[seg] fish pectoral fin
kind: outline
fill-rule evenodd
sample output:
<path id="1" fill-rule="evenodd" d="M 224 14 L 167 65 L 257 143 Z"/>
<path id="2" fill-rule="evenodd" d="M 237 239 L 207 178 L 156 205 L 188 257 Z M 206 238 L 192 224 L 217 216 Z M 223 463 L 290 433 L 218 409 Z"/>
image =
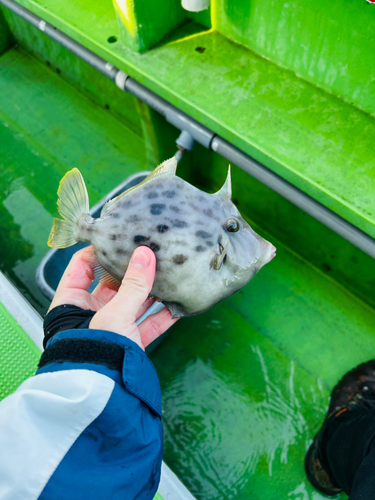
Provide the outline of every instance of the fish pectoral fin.
<path id="1" fill-rule="evenodd" d="M 224 260 L 227 255 L 227 251 L 229 244 L 229 239 L 223 247 L 222 243 L 219 243 L 219 253 L 217 256 L 216 261 L 214 265 L 214 269 L 216 270 L 220 270 L 222 266 Z"/>
<path id="2" fill-rule="evenodd" d="M 109 288 L 117 291 L 119 288 L 121 283 L 115 278 L 107 271 L 103 267 L 98 261 L 94 253 L 93 252 L 90 261 L 90 266 L 94 272 L 95 280 Z"/>
<path id="3" fill-rule="evenodd" d="M 121 199 L 125 197 L 129 192 L 136 189 L 140 186 L 159 176 L 166 175 L 175 176 L 177 167 L 177 161 L 175 156 L 163 162 L 161 165 L 160 165 L 150 174 L 141 182 L 135 186 L 130 188 L 116 197 L 106 203 L 103 208 L 99 217 L 103 217 L 110 213 L 112 209 L 117 203 Z"/>

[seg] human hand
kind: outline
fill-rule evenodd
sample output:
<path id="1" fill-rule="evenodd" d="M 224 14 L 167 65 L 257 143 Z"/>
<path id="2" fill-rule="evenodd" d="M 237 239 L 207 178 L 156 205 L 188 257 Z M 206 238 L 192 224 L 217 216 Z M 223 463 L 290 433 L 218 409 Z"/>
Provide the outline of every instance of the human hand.
<path id="1" fill-rule="evenodd" d="M 154 302 L 156 298 L 147 298 L 150 292 L 154 281 L 156 260 L 153 252 L 147 247 L 140 247 L 135 250 L 124 278 L 118 292 L 99 284 L 91 295 L 87 290 L 95 277 L 91 265 L 94 247 L 87 247 L 74 254 L 61 280 L 51 305 L 50 310 L 59 305 L 70 304 L 86 309 L 97 311 L 91 320 L 89 328 L 94 329 L 108 330 L 126 336 L 135 342 L 143 349 L 164 332 L 177 320 L 172 320 L 170 311 L 166 308 L 159 312 L 146 318 L 138 327 L 135 323 Z"/>

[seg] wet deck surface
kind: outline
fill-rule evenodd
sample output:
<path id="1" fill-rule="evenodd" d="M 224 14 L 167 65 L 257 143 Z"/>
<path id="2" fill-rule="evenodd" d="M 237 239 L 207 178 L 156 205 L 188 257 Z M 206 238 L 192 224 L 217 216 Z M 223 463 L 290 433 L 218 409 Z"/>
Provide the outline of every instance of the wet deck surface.
<path id="1" fill-rule="evenodd" d="M 375 313 L 297 257 L 280 247 L 277 258 L 267 266 L 240 292 L 201 316 L 180 321 L 164 342 L 152 356 L 161 380 L 163 399 L 165 438 L 165 459 L 168 465 L 180 475 L 194 494 L 201 499 L 285 499 L 302 500 L 323 498 L 309 486 L 304 474 L 303 463 L 305 451 L 324 417 L 330 391 L 340 376 L 359 362 L 370 359 L 375 351 Z"/>
<path id="2" fill-rule="evenodd" d="M 315 500 L 322 498 L 307 482 L 303 469 L 304 454 L 324 415 L 330 390 L 341 375 L 356 364 L 373 357 L 375 350 L 375 314 L 373 309 L 279 243 L 269 234 L 269 238 L 278 248 L 278 256 L 241 291 L 203 315 L 179 321 L 163 343 L 151 356 L 160 377 L 163 394 L 165 441 L 165 460 L 198 499 Z M 46 242 L 54 215 L 58 182 L 65 172 L 74 166 L 79 167 L 87 180 L 91 204 L 96 202 L 113 187 L 135 171 L 154 168 L 156 153 L 149 146 L 148 136 L 135 133 L 22 51 L 14 49 L 0 58 L 0 102 L 0 226 L 1 230 L 0 267 L 41 313 L 45 312 L 48 302 L 37 289 L 34 278 L 36 268 L 47 249 Z"/>

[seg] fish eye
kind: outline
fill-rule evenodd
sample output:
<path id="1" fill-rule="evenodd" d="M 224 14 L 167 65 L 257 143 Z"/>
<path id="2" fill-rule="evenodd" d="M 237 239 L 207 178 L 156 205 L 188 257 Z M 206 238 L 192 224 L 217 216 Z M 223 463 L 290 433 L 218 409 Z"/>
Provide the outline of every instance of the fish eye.
<path id="1" fill-rule="evenodd" d="M 226 223 L 226 230 L 229 232 L 236 232 L 240 229 L 240 225 L 238 221 L 234 219 L 229 219 Z"/>

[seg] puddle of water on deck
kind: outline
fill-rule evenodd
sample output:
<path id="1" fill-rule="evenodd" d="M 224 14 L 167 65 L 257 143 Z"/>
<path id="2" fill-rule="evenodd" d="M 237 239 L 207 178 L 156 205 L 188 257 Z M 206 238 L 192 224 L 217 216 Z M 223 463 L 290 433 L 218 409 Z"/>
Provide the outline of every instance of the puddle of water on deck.
<path id="1" fill-rule="evenodd" d="M 306 396 L 301 386 L 296 392 L 294 377 L 294 362 L 290 363 L 290 372 L 287 380 L 270 380 L 265 360 L 259 347 L 252 346 L 254 357 L 249 363 L 257 363 L 256 370 L 261 370 L 263 378 L 263 393 L 260 398 L 258 390 L 255 398 L 243 391 L 242 387 L 214 369 L 211 362 L 200 359 L 191 360 L 168 387 L 163 390 L 163 399 L 166 458 L 173 456 L 186 483 L 196 497 L 208 500 L 216 500 L 248 498 L 255 472 L 263 469 L 263 474 L 271 478 L 276 471 L 276 482 L 280 480 L 283 464 L 287 464 L 291 446 L 303 446 L 302 457 L 310 439 L 310 431 L 302 411 Z M 321 496 L 299 481 L 292 491 L 281 497 L 296 500 L 318 500 Z M 320 408 L 327 398 L 318 383 L 312 390 L 308 397 L 318 402 Z M 273 497 L 265 492 L 264 499 Z M 301 460 L 301 476 L 303 478 L 303 464 Z M 253 498 L 262 498 L 254 492 Z M 284 382 L 287 389 L 281 389 Z"/>

